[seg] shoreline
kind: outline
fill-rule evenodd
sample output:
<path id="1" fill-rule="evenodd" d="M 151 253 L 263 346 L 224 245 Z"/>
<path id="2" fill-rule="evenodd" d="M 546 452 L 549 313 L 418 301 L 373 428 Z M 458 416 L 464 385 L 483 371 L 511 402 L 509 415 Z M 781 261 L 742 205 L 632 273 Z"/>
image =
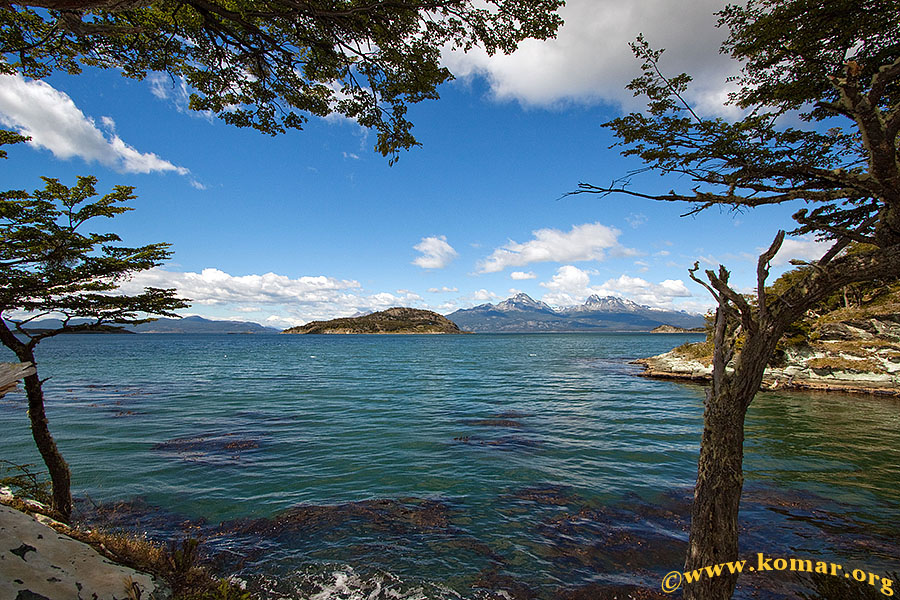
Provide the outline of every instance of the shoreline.
<path id="1" fill-rule="evenodd" d="M 759 391 L 775 391 L 779 390 L 792 391 L 831 392 L 900 398 L 900 385 L 891 380 L 843 379 L 835 376 L 808 374 L 790 366 L 783 368 L 768 367 Z M 705 385 L 710 381 L 712 368 L 699 361 L 678 356 L 672 352 L 638 359 L 630 362 L 644 368 L 637 376 L 652 379 L 678 381 Z"/>

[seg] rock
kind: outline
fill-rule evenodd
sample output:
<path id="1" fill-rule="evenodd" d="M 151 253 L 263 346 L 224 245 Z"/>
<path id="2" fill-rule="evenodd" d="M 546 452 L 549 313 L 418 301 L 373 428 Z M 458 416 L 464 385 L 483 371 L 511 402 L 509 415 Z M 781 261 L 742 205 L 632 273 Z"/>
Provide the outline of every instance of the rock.
<path id="1" fill-rule="evenodd" d="M 7 393 L 15 390 L 19 380 L 35 373 L 35 369 L 31 363 L 0 363 L 0 397 L 2 397 Z"/>
<path id="2" fill-rule="evenodd" d="M 769 366 L 766 370 L 761 389 L 801 389 L 900 396 L 900 315 L 881 315 L 876 318 L 858 319 L 825 324 L 819 328 L 819 340 L 810 346 L 795 347 L 787 350 L 779 366 Z M 634 361 L 646 368 L 642 375 L 653 378 L 704 381 L 711 379 L 712 367 L 674 351 Z"/>
<path id="3" fill-rule="evenodd" d="M 111 562 L 88 545 L 60 533 L 33 517 L 8 506 L 0 505 L 0 598 L 18 599 L 67 600 L 86 598 L 105 600 L 123 599 L 134 597 L 131 588 L 140 590 L 140 598 L 147 600 L 160 600 L 168 596 L 151 576 Z"/>

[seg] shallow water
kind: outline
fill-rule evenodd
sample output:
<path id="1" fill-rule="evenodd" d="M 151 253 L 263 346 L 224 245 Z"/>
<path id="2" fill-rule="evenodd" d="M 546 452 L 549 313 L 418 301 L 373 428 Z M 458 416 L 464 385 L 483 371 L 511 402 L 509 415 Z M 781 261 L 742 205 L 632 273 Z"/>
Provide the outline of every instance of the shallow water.
<path id="1" fill-rule="evenodd" d="M 327 599 L 549 597 L 604 585 L 641 585 L 657 590 L 663 574 L 681 567 L 702 419 L 702 387 L 636 378 L 630 360 L 668 350 L 693 336 L 632 334 L 546 334 L 442 336 L 257 336 L 119 335 L 63 336 L 42 342 L 38 352 L 51 425 L 71 469 L 84 518 L 115 517 L 121 526 L 163 537 L 182 532 L 202 536 L 211 559 L 225 572 L 237 572 L 254 589 L 275 597 Z M 861 396 L 772 393 L 758 396 L 747 419 L 746 492 L 742 508 L 742 553 L 835 558 L 876 573 L 898 568 L 900 402 Z M 0 424 L 6 432 L 2 459 L 39 463 L 28 432 L 22 395 L 0 399 Z M 740 594 L 776 597 L 791 586 L 786 575 L 749 578 Z"/>

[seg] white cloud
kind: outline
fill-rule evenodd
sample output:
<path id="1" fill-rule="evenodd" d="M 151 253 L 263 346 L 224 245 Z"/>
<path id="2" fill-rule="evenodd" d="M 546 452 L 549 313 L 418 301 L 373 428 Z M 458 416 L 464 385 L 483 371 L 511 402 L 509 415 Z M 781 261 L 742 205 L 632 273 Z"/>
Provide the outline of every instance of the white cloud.
<path id="1" fill-rule="evenodd" d="M 235 318 L 226 315 L 240 313 L 240 320 L 251 320 L 284 327 L 301 324 L 314 320 L 324 320 L 382 310 L 395 306 L 422 306 L 422 296 L 408 290 L 398 290 L 394 293 L 385 292 L 367 293 L 357 281 L 324 276 L 303 276 L 295 279 L 273 273 L 234 276 L 215 268 L 204 269 L 200 272 L 176 272 L 155 268 L 139 273 L 119 286 L 121 291 L 128 294 L 141 292 L 144 287 L 175 288 L 179 296 L 191 300 L 191 310 L 195 312 L 203 311 L 205 317 L 219 319 Z"/>
<path id="2" fill-rule="evenodd" d="M 834 240 L 822 241 L 817 241 L 813 236 L 803 236 L 805 237 L 794 238 L 786 237 L 780 249 L 770 263 L 774 266 L 788 265 L 790 260 L 795 259 L 810 261 L 815 261 L 822 257 L 834 243 Z M 758 248 L 760 253 L 764 252 L 766 248 Z"/>
<path id="3" fill-rule="evenodd" d="M 672 307 L 672 299 L 677 298 L 685 298 L 692 297 L 692 293 L 687 288 L 682 280 L 668 279 L 656 284 L 637 277 L 632 277 L 624 274 L 616 279 L 610 279 L 602 284 L 601 288 L 613 291 L 613 295 L 617 295 L 629 298 L 641 304 L 660 307 Z"/>
<path id="4" fill-rule="evenodd" d="M 628 222 L 631 227 L 635 229 L 639 228 L 642 225 L 646 224 L 648 220 L 648 217 L 642 213 L 632 213 L 627 217 L 625 217 L 626 222 Z"/>
<path id="5" fill-rule="evenodd" d="M 200 273 L 190 272 L 175 272 L 155 268 L 137 274 L 119 287 L 127 293 L 133 293 L 145 287 L 175 288 L 180 296 L 190 298 L 193 304 L 210 305 L 233 303 L 261 304 L 284 303 L 316 303 L 334 301 L 342 291 L 360 288 L 360 284 L 353 280 L 344 280 L 323 276 L 306 276 L 295 279 L 273 273 L 257 275 L 234 276 L 214 268 L 203 269 Z"/>
<path id="6" fill-rule="evenodd" d="M 498 272 L 510 266 L 522 266 L 537 262 L 572 262 L 604 259 L 606 250 L 613 248 L 626 253 L 631 252 L 619 246 L 617 239 L 621 232 L 617 229 L 605 226 L 598 222 L 574 226 L 568 233 L 555 229 L 541 229 L 533 232 L 534 239 L 524 243 L 512 241 L 502 247 L 497 249 L 488 257 L 479 263 L 479 272 L 484 273 Z"/>
<path id="7" fill-rule="evenodd" d="M 0 123 L 32 138 L 29 144 L 50 150 L 57 158 L 66 159 L 77 156 L 88 162 L 96 162 L 118 171 L 130 173 L 173 172 L 183 175 L 190 173 L 187 169 L 173 164 L 152 153 L 142 153 L 125 143 L 115 132 L 115 123 L 108 117 L 102 117 L 101 122 L 107 132 L 99 130 L 93 119 L 86 116 L 75 104 L 70 97 L 42 81 L 27 81 L 18 74 L 0 76 Z"/>
<path id="8" fill-rule="evenodd" d="M 413 248 L 423 255 L 418 257 L 411 263 L 425 269 L 439 269 L 448 266 L 458 255 L 457 251 L 447 242 L 445 236 L 435 236 L 431 237 L 422 238 L 421 242 Z"/>
<path id="9" fill-rule="evenodd" d="M 724 0 L 694 0 L 690 2 L 674 2 L 670 0 L 568 0 L 560 13 L 566 22 L 555 39 L 544 41 L 526 40 L 510 55 L 498 54 L 490 58 L 482 51 L 444 52 L 443 61 L 458 77 L 481 75 L 488 79 L 493 97 L 502 100 L 516 100 L 526 105 L 552 106 L 564 102 L 594 103 L 607 102 L 633 108 L 636 101 L 625 87 L 639 73 L 640 63 L 632 54 L 629 44 L 642 32 L 653 48 L 666 48 L 661 67 L 671 76 L 686 71 L 694 77 L 689 97 L 699 111 L 717 114 L 729 112 L 722 107 L 726 92 L 725 78 L 735 72 L 734 62 L 719 54 L 719 47 L 728 30 L 715 28 L 717 17 L 713 14 L 725 5 Z"/>
<path id="10" fill-rule="evenodd" d="M 534 279 L 538 276 L 533 272 L 514 271 L 510 273 L 510 277 L 514 280 L 525 280 Z"/>
<path id="11" fill-rule="evenodd" d="M 552 306 L 570 306 L 581 304 L 591 295 L 624 297 L 640 304 L 663 308 L 683 308 L 683 302 L 676 307 L 674 303 L 674 298 L 691 298 L 692 294 L 681 280 L 665 280 L 656 284 L 640 278 L 624 274 L 617 278 L 608 280 L 599 286 L 591 286 L 589 273 L 572 265 L 565 265 L 560 267 L 550 281 L 539 283 L 549 291 L 541 299 Z"/>
<path id="12" fill-rule="evenodd" d="M 458 292 L 458 287 L 452 287 L 442 286 L 441 288 L 433 287 L 428 289 L 427 292 L 432 293 L 453 293 Z"/>
<path id="13" fill-rule="evenodd" d="M 469 295 L 468 299 L 478 302 L 488 302 L 502 298 L 498 295 L 485 289 L 481 289 Z"/>

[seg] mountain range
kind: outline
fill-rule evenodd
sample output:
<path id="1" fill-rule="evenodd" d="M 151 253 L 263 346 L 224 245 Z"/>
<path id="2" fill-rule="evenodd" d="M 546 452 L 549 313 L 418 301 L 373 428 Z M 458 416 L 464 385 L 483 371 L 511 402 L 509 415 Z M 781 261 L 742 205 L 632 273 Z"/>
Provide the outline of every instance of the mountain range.
<path id="1" fill-rule="evenodd" d="M 189 316 L 178 319 L 174 318 L 160 318 L 154 321 L 137 325 L 124 326 L 119 333 L 143 333 L 216 334 L 241 334 L 245 333 L 260 334 L 274 334 L 279 333 L 280 329 L 266 327 L 254 322 L 209 320 L 198 316 Z M 62 326 L 62 322 L 58 319 L 44 319 L 27 324 L 26 329 L 33 330 L 40 330 L 55 329 Z M 73 319 L 71 324 L 75 325 L 89 321 L 85 319 Z M 112 331 L 103 331 L 103 333 L 112 333 Z"/>
<path id="2" fill-rule="evenodd" d="M 680 311 L 666 310 L 638 304 L 630 300 L 611 296 L 601 297 L 597 295 L 590 296 L 583 305 L 560 309 L 555 309 L 543 302 L 536 301 L 523 292 L 496 304 L 487 303 L 468 309 L 458 310 L 446 316 L 464 330 L 485 333 L 510 332 L 578 332 L 601 331 L 649 331 L 662 325 L 668 325 L 687 329 L 704 326 L 703 316 Z"/>

